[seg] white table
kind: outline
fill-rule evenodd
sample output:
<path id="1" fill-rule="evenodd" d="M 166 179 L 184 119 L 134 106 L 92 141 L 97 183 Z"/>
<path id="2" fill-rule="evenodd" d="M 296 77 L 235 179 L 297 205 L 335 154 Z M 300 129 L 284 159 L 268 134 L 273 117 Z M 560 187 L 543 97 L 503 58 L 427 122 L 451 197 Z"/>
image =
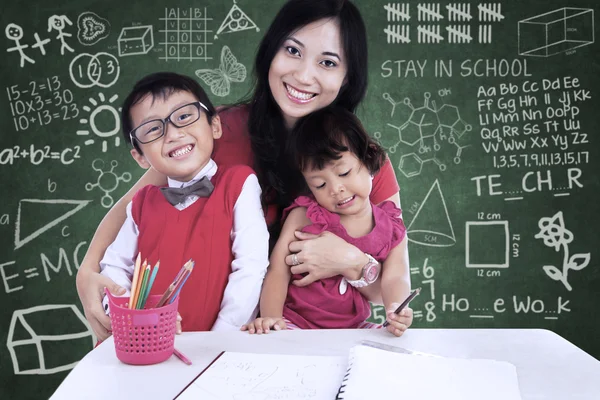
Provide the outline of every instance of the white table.
<path id="1" fill-rule="evenodd" d="M 176 337 L 176 347 L 192 360 L 193 366 L 187 366 L 174 356 L 160 364 L 149 366 L 133 366 L 121 363 L 116 357 L 112 338 L 103 343 L 83 358 L 58 388 L 51 399 L 99 399 L 104 400 L 129 399 L 172 399 L 223 350 L 256 353 L 273 353 L 315 355 L 347 355 L 349 348 L 363 340 L 369 340 L 417 351 L 450 357 L 495 359 L 509 362 L 516 365 L 522 400 L 554 399 L 559 400 L 600 399 L 600 362 L 571 343 L 550 331 L 537 329 L 410 329 L 399 339 L 382 330 L 301 330 L 276 332 L 260 335 L 250 335 L 245 332 L 205 332 L 185 333 Z"/>

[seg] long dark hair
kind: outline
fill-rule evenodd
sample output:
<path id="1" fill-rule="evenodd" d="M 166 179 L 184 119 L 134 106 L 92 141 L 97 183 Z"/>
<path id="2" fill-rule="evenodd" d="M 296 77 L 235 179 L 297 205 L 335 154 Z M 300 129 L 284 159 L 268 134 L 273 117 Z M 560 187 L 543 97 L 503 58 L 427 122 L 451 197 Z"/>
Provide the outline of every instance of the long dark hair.
<path id="1" fill-rule="evenodd" d="M 367 86 L 367 41 L 365 25 L 358 9 L 348 0 L 289 0 L 280 10 L 262 39 L 257 52 L 254 68 L 255 82 L 250 105 L 248 128 L 255 160 L 255 167 L 263 192 L 263 203 L 277 205 L 280 218 L 282 209 L 290 204 L 294 195 L 293 190 L 302 178 L 298 170 L 291 165 L 285 157 L 285 149 L 289 132 L 285 125 L 280 109 L 273 97 L 269 86 L 268 75 L 271 63 L 285 40 L 294 32 L 309 24 L 322 19 L 335 19 L 339 26 L 347 67 L 346 79 L 334 103 L 350 112 L 354 112 L 365 95 Z M 279 217 L 271 230 L 271 237 L 277 240 L 279 223 Z"/>

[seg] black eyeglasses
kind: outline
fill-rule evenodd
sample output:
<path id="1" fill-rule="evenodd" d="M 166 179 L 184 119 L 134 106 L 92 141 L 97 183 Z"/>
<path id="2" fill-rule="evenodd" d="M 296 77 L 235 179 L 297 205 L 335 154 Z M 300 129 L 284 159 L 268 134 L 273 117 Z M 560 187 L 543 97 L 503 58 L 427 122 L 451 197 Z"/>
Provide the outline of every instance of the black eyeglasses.
<path id="1" fill-rule="evenodd" d="M 187 104 L 176 109 L 170 115 L 163 119 L 157 119 L 146 122 L 134 129 L 129 133 L 132 140 L 135 139 L 140 143 L 144 144 L 152 142 L 164 136 L 166 129 L 166 125 L 169 121 L 176 127 L 181 128 L 192 124 L 200 118 L 202 108 L 210 117 L 211 113 L 205 105 L 199 101 Z"/>

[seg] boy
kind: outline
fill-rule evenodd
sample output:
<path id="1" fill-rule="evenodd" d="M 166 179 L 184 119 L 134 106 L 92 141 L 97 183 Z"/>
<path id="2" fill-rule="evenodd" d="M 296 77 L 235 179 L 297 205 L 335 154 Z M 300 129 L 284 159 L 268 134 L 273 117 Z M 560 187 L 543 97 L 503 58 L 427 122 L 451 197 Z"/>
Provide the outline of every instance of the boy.
<path id="1" fill-rule="evenodd" d="M 214 142 L 222 133 L 219 116 L 205 93 L 195 80 L 173 73 L 155 73 L 138 81 L 122 106 L 122 127 L 126 141 L 132 145 L 131 155 L 142 168 L 153 168 L 168 177 L 168 189 L 150 185 L 139 190 L 127 208 L 127 219 L 100 264 L 102 273 L 129 291 L 131 287 L 134 261 L 139 252 L 153 266 L 160 260 L 160 268 L 150 294 L 162 294 L 185 262 L 191 258 L 195 261 L 194 270 L 180 294 L 178 311 L 182 319 L 182 331 L 238 329 L 255 316 L 262 283 L 268 264 L 268 233 L 260 201 L 261 190 L 256 176 L 248 166 L 218 167 L 211 157 Z"/>

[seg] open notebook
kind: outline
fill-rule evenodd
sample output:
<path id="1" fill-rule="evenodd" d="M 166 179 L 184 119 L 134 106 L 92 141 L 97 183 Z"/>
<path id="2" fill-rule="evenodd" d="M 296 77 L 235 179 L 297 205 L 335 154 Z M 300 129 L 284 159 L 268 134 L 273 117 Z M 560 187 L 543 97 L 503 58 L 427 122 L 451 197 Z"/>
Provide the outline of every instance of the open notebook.
<path id="1" fill-rule="evenodd" d="M 352 400 L 395 398 L 427 400 L 431 399 L 458 400 L 521 400 L 515 366 L 506 362 L 490 360 L 446 358 L 393 352 L 361 345 L 352 348 L 349 357 L 348 369 L 338 393 L 337 399 Z"/>
<path id="2" fill-rule="evenodd" d="M 329 356 L 315 356 L 224 352 L 186 388 L 178 395 L 177 400 L 235 400 L 300 399 L 309 400 L 334 399 L 347 367 L 347 357 Z"/>

